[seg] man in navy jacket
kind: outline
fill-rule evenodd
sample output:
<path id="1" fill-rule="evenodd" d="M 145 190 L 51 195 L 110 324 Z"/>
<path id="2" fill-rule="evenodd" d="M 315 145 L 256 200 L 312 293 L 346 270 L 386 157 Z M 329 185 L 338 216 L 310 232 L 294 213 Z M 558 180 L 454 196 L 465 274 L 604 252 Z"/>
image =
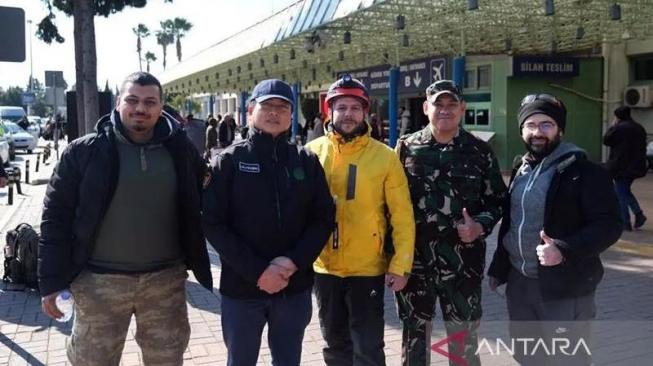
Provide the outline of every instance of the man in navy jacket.
<path id="1" fill-rule="evenodd" d="M 222 330 L 228 353 L 228 365 L 247 366 L 256 364 L 258 356 L 263 328 L 268 324 L 268 339 L 274 365 L 299 365 L 304 331 L 311 318 L 311 291 L 314 273 L 312 265 L 325 244 L 334 226 L 335 209 L 322 168 L 316 155 L 287 141 L 293 106 L 291 86 L 280 80 L 264 80 L 254 88 L 248 107 L 248 119 L 250 127 L 247 139 L 230 146 L 212 160 L 211 176 L 206 179 L 203 206 L 203 220 L 206 237 L 220 255 L 222 267 L 220 286 L 222 298 Z"/>

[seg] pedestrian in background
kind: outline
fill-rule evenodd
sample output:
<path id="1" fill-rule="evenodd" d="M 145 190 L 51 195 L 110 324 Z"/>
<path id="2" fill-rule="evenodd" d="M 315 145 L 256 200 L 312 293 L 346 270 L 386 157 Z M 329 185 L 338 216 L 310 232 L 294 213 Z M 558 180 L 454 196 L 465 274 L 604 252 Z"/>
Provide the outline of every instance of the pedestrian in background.
<path id="1" fill-rule="evenodd" d="M 189 114 L 186 119 L 186 122 L 183 128 L 187 135 L 190 140 L 197 150 L 201 156 L 205 156 L 206 134 L 206 123 L 200 119 L 195 118 L 193 114 Z"/>
<path id="2" fill-rule="evenodd" d="M 232 113 L 228 113 L 219 124 L 218 131 L 218 139 L 219 147 L 225 148 L 231 145 L 234 141 L 237 127 Z"/>
<path id="3" fill-rule="evenodd" d="M 218 132 L 217 127 L 218 123 L 217 119 L 211 117 L 208 121 L 209 126 L 206 130 L 206 138 L 205 155 L 205 159 L 208 161 L 211 157 L 211 149 L 218 147 Z"/>
<path id="4" fill-rule="evenodd" d="M 384 142 L 382 141 L 384 140 L 383 133 L 383 128 L 382 123 L 380 119 L 376 113 L 371 113 L 370 117 L 371 137 L 378 141 Z"/>
<path id="5" fill-rule="evenodd" d="M 647 219 L 631 189 L 633 181 L 646 175 L 648 168 L 648 164 L 646 156 L 646 142 L 647 134 L 645 129 L 637 122 L 632 119 L 630 106 L 622 106 L 615 110 L 612 124 L 603 137 L 603 144 L 611 148 L 606 166 L 613 180 L 619 203 L 621 216 L 624 230 L 630 231 L 634 228 L 638 229 L 643 226 Z M 631 223 L 630 210 L 634 216 L 634 223 Z"/>

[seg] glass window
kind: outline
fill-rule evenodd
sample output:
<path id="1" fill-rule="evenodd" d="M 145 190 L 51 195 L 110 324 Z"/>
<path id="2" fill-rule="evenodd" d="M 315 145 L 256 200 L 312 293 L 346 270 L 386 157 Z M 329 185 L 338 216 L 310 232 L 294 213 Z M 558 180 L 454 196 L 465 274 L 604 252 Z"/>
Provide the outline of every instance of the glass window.
<path id="1" fill-rule="evenodd" d="M 489 124 L 489 110 L 487 109 L 477 109 L 476 112 L 476 124 L 480 126 L 488 126 Z"/>
<path id="2" fill-rule="evenodd" d="M 469 69 L 465 71 L 465 74 L 464 89 L 476 89 L 476 77 L 477 77 L 476 73 L 476 69 L 475 68 L 473 69 Z"/>
<path id="3" fill-rule="evenodd" d="M 467 109 L 465 115 L 465 121 L 464 123 L 468 125 L 474 125 L 475 123 L 475 118 L 476 114 L 474 109 Z"/>
<path id="4" fill-rule="evenodd" d="M 653 57 L 649 56 L 648 57 L 644 57 L 637 59 L 635 59 L 634 64 L 634 78 L 636 81 L 645 80 L 653 80 Z"/>
<path id="5" fill-rule="evenodd" d="M 491 79 L 491 69 L 490 65 L 484 65 L 478 67 L 478 88 L 488 88 L 490 87 Z"/>

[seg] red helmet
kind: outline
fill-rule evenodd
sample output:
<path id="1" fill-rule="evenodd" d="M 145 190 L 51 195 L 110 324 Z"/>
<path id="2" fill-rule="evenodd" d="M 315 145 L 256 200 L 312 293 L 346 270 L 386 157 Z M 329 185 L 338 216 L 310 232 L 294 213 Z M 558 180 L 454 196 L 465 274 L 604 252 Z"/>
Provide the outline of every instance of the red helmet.
<path id="1" fill-rule="evenodd" d="M 349 74 L 345 74 L 330 86 L 326 95 L 325 103 L 329 108 L 336 98 L 344 96 L 353 97 L 357 98 L 362 101 L 364 110 L 369 110 L 370 102 L 367 89 L 364 84 L 360 81 L 351 77 Z"/>

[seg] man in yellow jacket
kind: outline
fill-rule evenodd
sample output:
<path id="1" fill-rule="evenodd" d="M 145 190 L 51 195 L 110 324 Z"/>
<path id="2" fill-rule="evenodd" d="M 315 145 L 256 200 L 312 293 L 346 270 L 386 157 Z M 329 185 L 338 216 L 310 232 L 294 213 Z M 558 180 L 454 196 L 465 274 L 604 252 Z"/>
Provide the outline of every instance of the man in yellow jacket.
<path id="1" fill-rule="evenodd" d="M 412 206 L 405 174 L 397 155 L 388 147 L 370 137 L 370 128 L 366 121 L 370 105 L 367 88 L 359 81 L 346 74 L 329 88 L 325 102 L 329 108 L 331 122 L 326 126 L 327 134 L 311 142 L 306 146 L 317 154 L 324 169 L 336 207 L 336 228 L 314 265 L 315 275 L 315 291 L 318 302 L 321 330 L 327 345 L 322 352 L 326 365 L 385 365 L 384 344 L 384 284 L 394 291 L 400 291 L 406 284 L 413 260 L 415 230 Z M 392 245 L 384 247 L 385 234 L 391 226 Z"/>

